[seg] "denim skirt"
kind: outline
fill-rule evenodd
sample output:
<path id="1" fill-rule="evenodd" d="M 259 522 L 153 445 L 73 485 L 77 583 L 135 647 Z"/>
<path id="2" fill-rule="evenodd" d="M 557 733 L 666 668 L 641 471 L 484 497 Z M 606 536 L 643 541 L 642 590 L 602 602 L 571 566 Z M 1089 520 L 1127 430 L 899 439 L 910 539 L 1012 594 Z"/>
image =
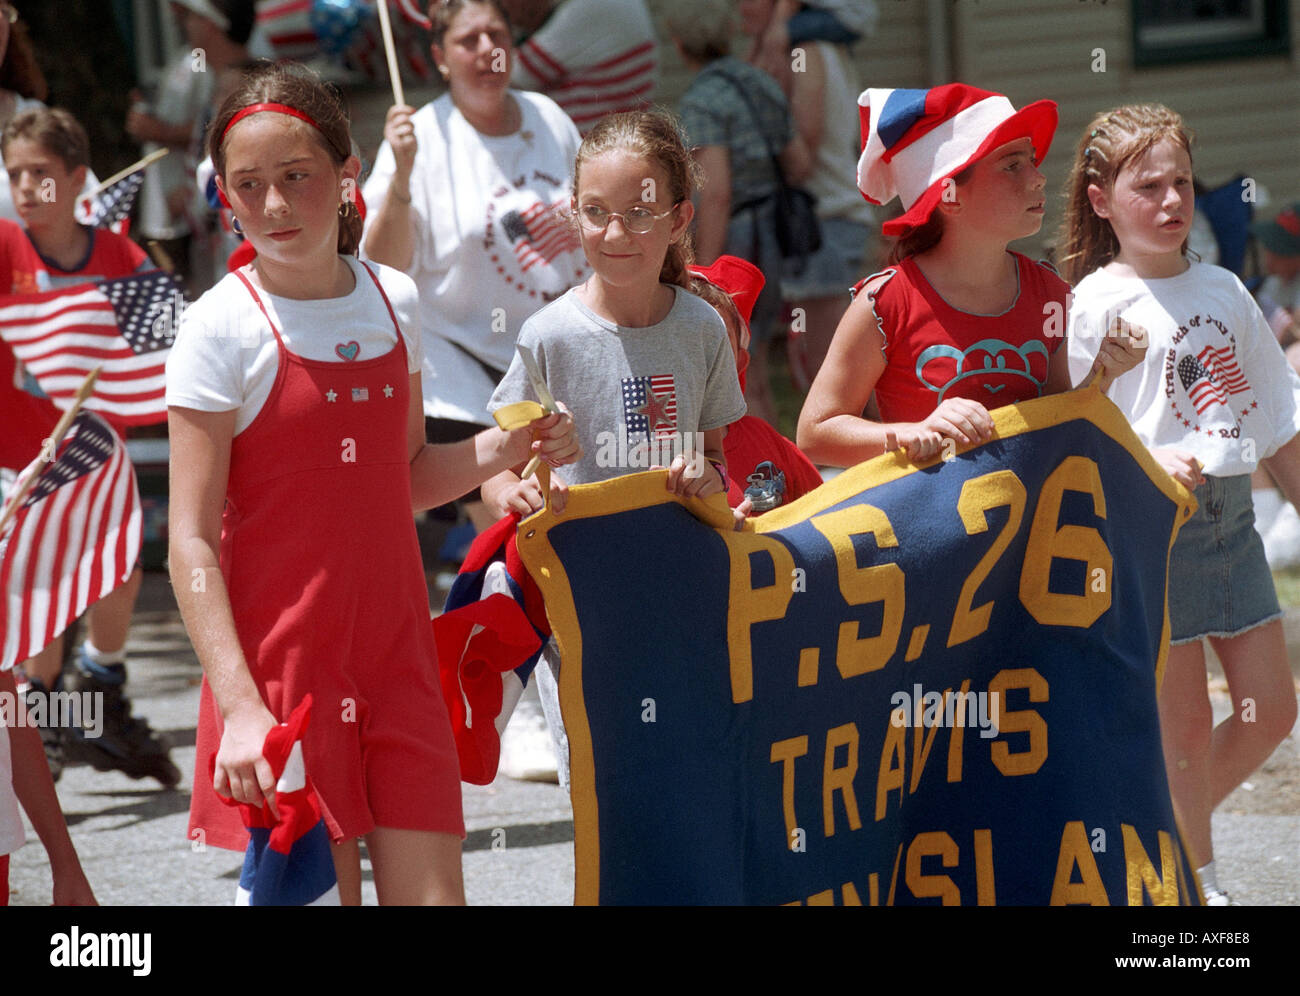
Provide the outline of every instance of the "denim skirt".
<path id="1" fill-rule="evenodd" d="M 1215 477 L 1206 475 L 1205 483 L 1194 491 L 1200 508 L 1183 525 L 1172 548 L 1169 566 L 1168 602 L 1172 644 L 1187 643 L 1205 636 L 1231 637 L 1282 616 L 1262 541 L 1255 528 L 1250 476 Z"/>

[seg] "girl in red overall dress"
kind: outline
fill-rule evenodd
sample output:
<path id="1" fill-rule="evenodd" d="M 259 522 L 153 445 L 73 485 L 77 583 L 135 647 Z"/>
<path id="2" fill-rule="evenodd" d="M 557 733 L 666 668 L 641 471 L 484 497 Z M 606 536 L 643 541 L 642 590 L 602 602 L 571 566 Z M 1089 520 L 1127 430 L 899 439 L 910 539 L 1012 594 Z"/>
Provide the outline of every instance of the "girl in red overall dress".
<path id="1" fill-rule="evenodd" d="M 323 805 L 343 902 L 360 902 L 359 837 L 365 836 L 381 904 L 463 903 L 460 853 L 463 826 L 457 756 L 439 687 L 427 597 L 411 511 L 450 500 L 535 452 L 558 466 L 580 455 L 569 416 L 549 416 L 511 434 L 494 428 L 455 445 L 425 445 L 417 358 L 410 355 L 403 319 L 415 313 L 415 288 L 403 274 L 355 261 L 361 218 L 352 197 L 360 164 L 351 154 L 346 115 L 334 94 L 301 70 L 270 67 L 250 73 L 214 119 L 208 142 L 221 189 L 257 255 L 186 311 L 168 370 L 171 452 L 171 574 L 178 601 L 204 671 L 190 837 L 242 851 L 247 839 L 237 812 L 218 798 L 274 807 L 274 780 L 261 752 L 266 733 L 310 692 L 314 709 L 304 742 L 305 763 Z"/>
<path id="2" fill-rule="evenodd" d="M 937 455 L 949 439 L 961 446 L 987 442 L 994 432 L 990 409 L 1071 388 L 1061 317 L 1068 312 L 1068 286 L 1051 271 L 1008 249 L 1009 242 L 1038 233 L 1044 216 L 1045 180 L 1039 169 L 1058 123 L 1055 103 L 1040 100 L 1017 111 L 1003 95 L 956 83 L 926 90 L 868 89 L 858 98 L 865 146 L 858 166 L 859 187 L 868 201 L 883 205 L 899 195 L 906 212 L 881 226 L 884 234 L 898 237 L 891 256 L 895 265 L 860 282 L 800 413 L 797 445 L 817 464 L 846 467 L 902 446 L 917 463 Z M 1096 360 L 1103 391 L 1113 377 L 1139 363 L 1143 351 L 1126 336 L 1107 340 Z M 874 391 L 881 422 L 862 417 Z"/>

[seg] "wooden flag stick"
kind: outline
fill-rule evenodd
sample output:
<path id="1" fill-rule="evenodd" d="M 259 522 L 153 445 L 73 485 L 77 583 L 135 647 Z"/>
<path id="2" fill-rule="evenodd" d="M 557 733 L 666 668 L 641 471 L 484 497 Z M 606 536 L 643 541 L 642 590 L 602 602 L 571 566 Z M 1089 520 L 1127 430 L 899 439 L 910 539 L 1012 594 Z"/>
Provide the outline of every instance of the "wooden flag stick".
<path id="1" fill-rule="evenodd" d="M 133 164 L 114 174 L 106 180 L 100 183 L 91 196 L 97 195 L 127 176 L 145 168 L 167 155 L 169 151 L 165 146 L 148 154 Z"/>
<path id="2" fill-rule="evenodd" d="M 397 60 L 390 19 L 390 13 L 388 7 L 388 0 L 378 0 L 378 11 L 382 35 L 386 53 L 387 61 L 395 103 L 399 105 L 405 105 L 404 93 Z"/>
<path id="3" fill-rule="evenodd" d="M 71 407 L 64 412 L 51 434 L 46 452 L 52 457 L 86 399 L 92 394 L 96 380 L 101 368 L 96 366 L 88 374 L 76 393 Z M 6 502 L 0 518 L 0 535 L 40 475 L 40 468 L 33 464 L 31 471 L 19 480 L 13 493 Z"/>
<path id="4" fill-rule="evenodd" d="M 165 249 L 158 240 L 150 239 L 147 243 L 148 252 L 160 269 L 169 274 L 173 274 L 177 271 L 175 264 Z"/>

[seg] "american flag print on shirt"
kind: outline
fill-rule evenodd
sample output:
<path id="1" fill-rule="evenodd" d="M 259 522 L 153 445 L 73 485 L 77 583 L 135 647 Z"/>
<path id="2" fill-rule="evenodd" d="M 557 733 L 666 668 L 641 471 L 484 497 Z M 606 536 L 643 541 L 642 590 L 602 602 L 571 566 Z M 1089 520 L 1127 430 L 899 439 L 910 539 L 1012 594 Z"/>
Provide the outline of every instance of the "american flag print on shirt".
<path id="1" fill-rule="evenodd" d="M 165 420 L 165 365 L 185 300 L 179 283 L 172 276 L 159 270 L 41 293 L 8 296 L 0 310 L 0 335 L 54 403 L 66 408 L 91 369 L 101 367 L 93 394 L 85 404 L 118 425 L 152 424 Z"/>
<path id="2" fill-rule="evenodd" d="M 37 478 L 0 540 L 0 632 L 4 633 L 0 670 L 37 654 L 93 603 L 112 591 L 131 574 L 141 546 L 141 510 L 133 466 L 120 439 L 102 419 L 82 409 L 54 453 L 42 453 L 21 473 L 14 487 L 33 476 Z"/>
<path id="3" fill-rule="evenodd" d="M 674 377 L 670 374 L 623 378 L 621 382 L 624 416 L 629 439 L 634 433 L 643 432 L 650 438 L 672 438 L 677 432 L 677 407 Z"/>
<path id="4" fill-rule="evenodd" d="M 1199 415 L 1215 404 L 1227 405 L 1229 395 L 1242 393 L 1249 390 L 1249 384 L 1242 373 L 1231 348 L 1218 348 L 1206 346 L 1196 356 L 1186 355 L 1178 363 L 1179 377 Z"/>
<path id="5" fill-rule="evenodd" d="M 562 201 L 550 204 L 539 201 L 524 211 L 510 211 L 502 217 L 502 226 L 524 273 L 538 263 L 548 263 L 559 255 L 577 249 L 580 243 L 572 227 L 559 213 Z"/>

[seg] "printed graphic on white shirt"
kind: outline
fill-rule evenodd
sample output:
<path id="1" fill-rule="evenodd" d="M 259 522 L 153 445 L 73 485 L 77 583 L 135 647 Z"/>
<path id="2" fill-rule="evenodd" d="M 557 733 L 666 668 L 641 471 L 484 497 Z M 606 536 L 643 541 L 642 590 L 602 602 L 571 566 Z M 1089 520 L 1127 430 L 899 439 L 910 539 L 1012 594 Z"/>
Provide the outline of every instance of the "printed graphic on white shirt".
<path id="1" fill-rule="evenodd" d="M 675 382 L 672 374 L 623 378 L 621 382 L 625 424 L 629 438 L 638 433 L 645 433 L 648 438 L 664 439 L 675 435 L 677 428 L 677 404 Z"/>
<path id="2" fill-rule="evenodd" d="M 528 177 L 520 177 L 512 187 L 504 185 L 494 190 L 488 204 L 484 230 L 484 245 L 497 272 L 511 287 L 547 303 L 560 297 L 566 288 L 561 288 L 554 292 L 540 291 L 522 276 L 535 267 L 545 267 L 558 257 L 580 250 L 579 235 L 562 212 L 569 199 L 562 195 L 550 204 L 536 198 L 521 207 L 515 188 L 522 188 Z M 577 264 L 575 280 L 580 281 L 586 277 L 584 266 Z M 510 248 L 511 256 L 498 248 L 498 239 L 502 239 Z"/>
<path id="3" fill-rule="evenodd" d="M 1212 437 L 1217 434 L 1213 429 L 1201 427 L 1197 419 L 1218 406 L 1225 407 L 1236 425 L 1234 430 L 1218 429 L 1218 435 L 1236 438 L 1240 431 L 1242 419 L 1259 406 L 1256 400 L 1235 399 L 1236 395 L 1251 394 L 1251 388 L 1237 361 L 1235 337 L 1222 322 L 1210 315 L 1197 314 L 1178 330 L 1173 339 L 1175 346 L 1167 351 L 1165 359 L 1165 392 L 1175 416 L 1186 429 Z M 1203 326 L 1216 328 L 1226 341 L 1222 346 L 1207 345 L 1195 353 L 1179 350 L 1178 345 L 1192 330 Z M 1189 405 L 1185 410 L 1181 403 L 1184 395 Z M 1239 412 L 1235 406 L 1240 403 L 1242 407 Z M 1176 386 L 1183 388 L 1181 396 Z"/>

